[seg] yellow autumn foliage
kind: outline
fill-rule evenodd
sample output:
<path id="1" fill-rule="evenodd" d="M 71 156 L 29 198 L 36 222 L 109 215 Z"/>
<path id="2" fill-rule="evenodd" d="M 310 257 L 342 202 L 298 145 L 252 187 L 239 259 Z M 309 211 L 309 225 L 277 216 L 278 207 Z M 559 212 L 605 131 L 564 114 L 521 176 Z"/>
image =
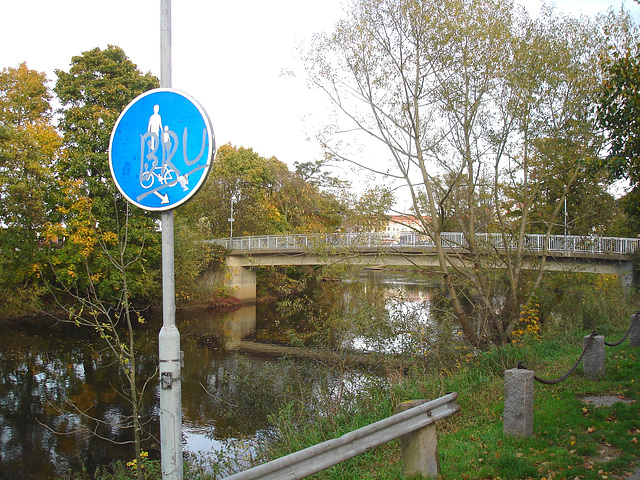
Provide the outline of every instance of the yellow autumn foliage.
<path id="1" fill-rule="evenodd" d="M 524 337 L 528 336 L 536 338 L 539 338 L 541 330 L 541 326 L 539 314 L 540 314 L 540 305 L 537 303 L 525 306 L 521 311 L 517 327 L 513 330 L 512 334 L 513 338 L 512 343 L 517 344 L 522 343 Z"/>

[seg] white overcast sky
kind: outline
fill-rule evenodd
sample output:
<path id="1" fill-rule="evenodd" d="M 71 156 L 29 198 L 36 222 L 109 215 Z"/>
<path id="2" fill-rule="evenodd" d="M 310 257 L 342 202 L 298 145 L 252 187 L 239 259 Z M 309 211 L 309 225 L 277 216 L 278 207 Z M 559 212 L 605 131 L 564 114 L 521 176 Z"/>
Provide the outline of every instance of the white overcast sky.
<path id="1" fill-rule="evenodd" d="M 309 90 L 302 75 L 294 77 L 283 75 L 284 70 L 300 71 L 295 54 L 295 47 L 316 32 L 330 29 L 343 13 L 343 0 L 174 0 L 172 4 L 173 72 L 173 87 L 189 94 L 201 103 L 211 118 L 218 146 L 228 143 L 251 148 L 264 157 L 275 156 L 292 167 L 295 161 L 304 162 L 320 159 L 322 154 L 313 141 L 323 110 L 319 93 Z M 51 81 L 55 79 L 54 69 L 68 70 L 71 58 L 95 47 L 105 48 L 109 44 L 118 45 L 142 71 L 160 75 L 160 0 L 21 0 L 3 3 L 1 10 L 0 45 L 0 70 L 26 62 L 29 68 L 46 73 Z M 632 0 L 555 0 L 557 9 L 566 13 L 590 15 L 623 5 L 640 17 L 640 7 Z M 540 6 L 536 0 L 526 0 L 528 8 Z"/>

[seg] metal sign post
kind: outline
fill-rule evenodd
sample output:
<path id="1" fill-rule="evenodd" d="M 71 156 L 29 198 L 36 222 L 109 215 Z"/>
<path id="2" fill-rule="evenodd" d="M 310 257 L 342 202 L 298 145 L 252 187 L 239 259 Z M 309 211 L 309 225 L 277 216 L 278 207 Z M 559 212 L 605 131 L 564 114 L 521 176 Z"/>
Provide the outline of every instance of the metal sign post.
<path id="1" fill-rule="evenodd" d="M 163 480 L 183 480 L 182 447 L 181 378 L 180 345 L 180 335 L 175 323 L 175 287 L 174 264 L 174 225 L 173 210 L 168 210 L 161 213 L 162 233 L 162 269 L 163 291 L 163 325 L 159 334 L 160 411 L 161 462 Z M 161 0 L 161 87 L 172 88 L 171 38 L 171 0 Z"/>
<path id="2" fill-rule="evenodd" d="M 163 290 L 163 325 L 159 333 L 159 368 L 160 390 L 160 425 L 162 480 L 183 480 L 182 449 L 181 377 L 181 362 L 180 335 L 175 323 L 174 241 L 173 220 L 173 210 L 162 212 L 162 268 Z"/>
<path id="3" fill-rule="evenodd" d="M 181 376 L 182 356 L 180 348 L 180 336 L 175 320 L 174 235 L 173 209 L 185 202 L 197 192 L 206 179 L 215 151 L 215 140 L 209 119 L 203 108 L 192 97 L 171 88 L 171 0 L 161 0 L 161 88 L 145 92 L 130 103 L 119 116 L 112 132 L 109 149 L 109 163 L 113 179 L 120 193 L 130 202 L 145 210 L 161 212 L 162 238 L 163 325 L 159 333 L 160 423 L 162 480 L 183 480 L 182 448 Z"/>

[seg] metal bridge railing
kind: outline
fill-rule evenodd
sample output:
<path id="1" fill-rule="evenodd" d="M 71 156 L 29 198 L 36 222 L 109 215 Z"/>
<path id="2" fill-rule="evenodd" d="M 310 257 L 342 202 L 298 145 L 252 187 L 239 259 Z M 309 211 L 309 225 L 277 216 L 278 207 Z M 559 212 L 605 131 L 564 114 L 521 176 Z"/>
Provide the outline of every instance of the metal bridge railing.
<path id="1" fill-rule="evenodd" d="M 411 247 L 432 248 L 436 245 L 430 237 L 411 232 L 392 235 L 381 233 L 336 233 L 314 234 L 270 235 L 226 238 L 211 240 L 211 243 L 219 244 L 228 249 L 249 251 L 321 248 L 334 248 Z M 639 247 L 640 238 L 629 238 L 559 235 L 552 235 L 547 239 L 546 235 L 529 234 L 524 237 L 524 247 L 529 251 L 540 252 L 546 247 L 548 252 L 562 252 L 571 253 L 629 255 Z M 505 237 L 500 234 L 490 233 L 476 234 L 475 242 L 487 244 L 499 249 L 509 248 L 514 249 L 517 245 L 515 237 Z M 463 233 L 445 232 L 441 234 L 442 244 L 448 248 L 465 248 L 469 245 Z"/>

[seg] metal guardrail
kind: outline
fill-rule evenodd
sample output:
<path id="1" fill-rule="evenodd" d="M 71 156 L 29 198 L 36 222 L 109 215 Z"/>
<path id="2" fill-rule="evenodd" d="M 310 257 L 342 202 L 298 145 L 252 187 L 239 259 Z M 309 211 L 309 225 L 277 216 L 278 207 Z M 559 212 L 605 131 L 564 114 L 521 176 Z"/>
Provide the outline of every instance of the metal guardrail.
<path id="1" fill-rule="evenodd" d="M 315 234 L 273 235 L 237 237 L 211 240 L 210 242 L 221 245 L 230 250 L 275 250 L 325 248 L 369 248 L 376 247 L 381 248 L 406 247 L 435 248 L 435 244 L 430 237 L 411 232 L 391 236 L 383 233 L 337 233 Z M 634 252 L 640 245 L 640 239 L 632 238 L 552 235 L 547 239 L 546 235 L 529 234 L 524 237 L 524 247 L 531 252 L 540 252 L 546 247 L 548 252 L 561 252 L 570 253 L 628 255 Z M 509 248 L 514 249 L 517 245 L 515 237 L 504 237 L 500 234 L 476 234 L 475 243 L 487 244 L 499 249 Z M 466 248 L 468 244 L 463 233 L 441 233 L 442 244 L 448 248 Z"/>
<path id="2" fill-rule="evenodd" d="M 301 479 L 342 462 L 390 441 L 421 429 L 459 411 L 461 407 L 455 402 L 458 396 L 455 392 L 422 404 L 354 431 L 348 433 L 336 439 L 330 440 L 236 474 L 230 476 L 225 480 L 248 480 L 252 479 L 269 480 L 292 480 Z"/>

